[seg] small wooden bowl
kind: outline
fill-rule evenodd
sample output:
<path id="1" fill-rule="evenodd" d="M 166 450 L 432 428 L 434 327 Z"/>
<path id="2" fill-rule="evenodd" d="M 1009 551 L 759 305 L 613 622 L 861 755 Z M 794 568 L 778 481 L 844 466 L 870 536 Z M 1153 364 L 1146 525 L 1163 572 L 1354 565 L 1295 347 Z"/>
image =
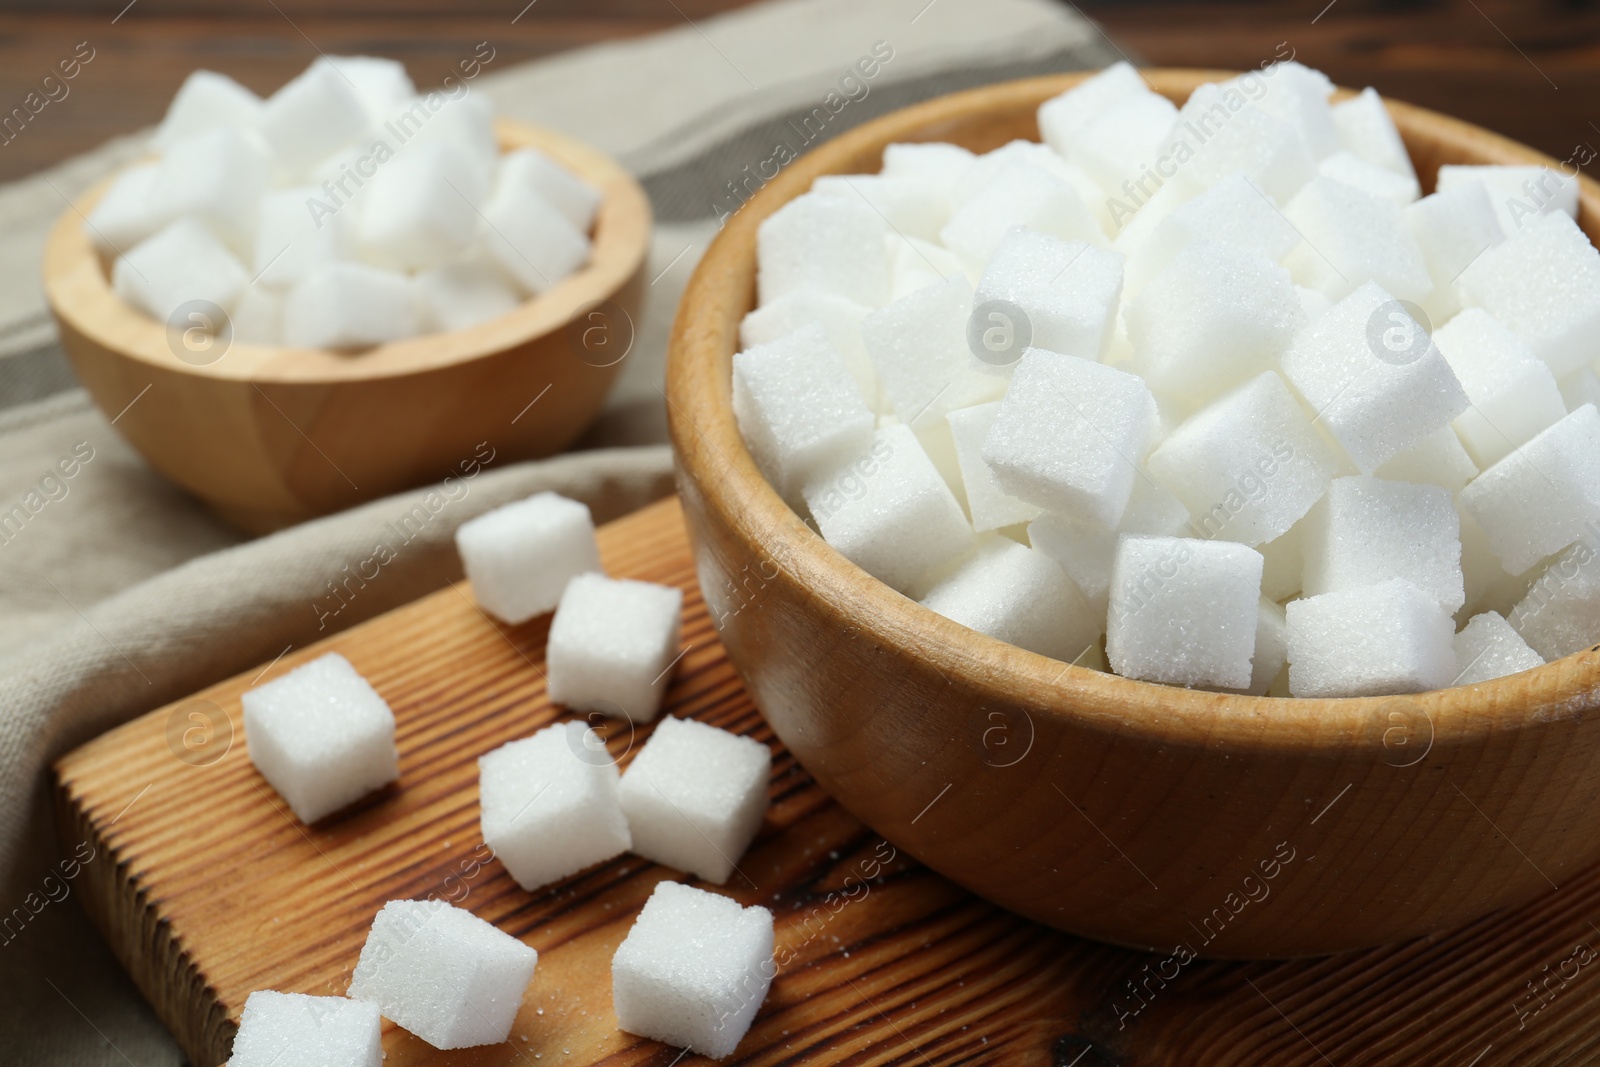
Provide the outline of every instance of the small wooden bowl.
<path id="1" fill-rule="evenodd" d="M 595 417 L 633 339 L 651 230 L 651 210 L 642 188 L 619 164 L 582 141 L 501 119 L 496 126 L 503 148 L 538 147 L 603 192 L 589 263 L 544 294 L 493 320 L 462 330 L 418 336 L 355 353 L 234 343 L 215 361 L 198 366 L 177 357 L 166 327 L 125 303 L 112 291 L 105 266 L 83 231 L 83 217 L 109 186 L 103 182 L 60 218 L 49 237 L 42 267 L 46 293 L 72 367 L 103 412 L 152 465 L 246 529 L 263 532 L 451 475 L 492 455 L 494 464 L 549 455 L 569 445 Z"/>
<path id="2" fill-rule="evenodd" d="M 1402 697 L 1322 700 L 1241 697 L 1165 687 L 1066 665 L 989 638 L 942 618 L 870 577 L 825 544 L 768 486 L 744 446 L 731 411 L 730 372 L 740 317 L 754 305 L 757 224 L 822 174 L 877 171 L 888 142 L 948 140 L 982 152 L 1019 137 L 1037 138 L 1035 107 L 1083 77 L 1069 74 L 971 90 L 906 109 L 851 131 L 791 164 L 728 222 L 695 271 L 674 326 L 668 372 L 669 417 L 702 586 L 726 648 L 776 732 L 827 790 L 893 844 L 989 899 L 1058 929 L 1162 953 L 1134 982 L 1148 998 L 1193 955 L 1277 958 L 1354 949 L 1440 930 L 1550 891 L 1600 854 L 1600 648 L 1491 683 Z M 1547 157 L 1479 128 L 1404 104 L 1389 105 L 1425 183 L 1442 163 L 1553 163 Z M 1152 86 L 1177 101 L 1221 71 L 1145 71 Z M 1583 178 L 1583 221 L 1592 240 L 1600 233 L 1600 186 Z"/>

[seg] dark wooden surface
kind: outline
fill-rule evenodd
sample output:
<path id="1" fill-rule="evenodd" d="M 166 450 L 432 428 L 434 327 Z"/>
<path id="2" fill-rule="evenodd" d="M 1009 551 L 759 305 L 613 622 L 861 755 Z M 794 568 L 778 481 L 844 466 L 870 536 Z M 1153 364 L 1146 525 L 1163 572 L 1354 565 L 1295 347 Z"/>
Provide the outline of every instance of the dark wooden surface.
<path id="1" fill-rule="evenodd" d="M 409 0 L 137 0 L 125 9 L 126 0 L 3 0 L 0 4 L 0 113 L 9 113 L 55 64 L 87 40 L 96 57 L 72 83 L 68 97 L 46 107 L 21 135 L 0 146 L 0 180 L 13 179 L 157 120 L 185 73 L 199 65 L 225 71 L 258 91 L 270 91 L 304 66 L 317 53 L 371 52 L 402 58 L 419 84 L 432 84 L 477 41 L 492 40 L 503 66 L 581 45 L 668 28 L 740 5 L 741 0 L 535 0 L 454 0 L 448 4 Z M 1184 2 L 1176 0 L 1083 0 L 1079 9 L 1100 21 L 1124 48 L 1155 66 L 1249 67 L 1287 47 L 1343 84 L 1375 86 L 1387 94 L 1474 121 L 1565 159 L 1580 142 L 1600 146 L 1600 2 L 1588 0 L 1327 0 Z"/>

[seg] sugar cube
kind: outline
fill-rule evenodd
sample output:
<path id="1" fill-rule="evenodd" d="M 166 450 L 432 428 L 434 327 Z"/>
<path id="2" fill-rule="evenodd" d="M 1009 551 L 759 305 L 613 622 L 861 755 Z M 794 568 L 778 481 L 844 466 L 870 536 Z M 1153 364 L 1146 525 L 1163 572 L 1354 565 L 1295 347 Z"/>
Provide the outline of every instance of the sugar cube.
<path id="1" fill-rule="evenodd" d="M 820 475 L 802 489 L 804 499 L 824 539 L 844 556 L 896 590 L 904 592 L 935 568 L 970 548 L 974 533 L 952 492 L 909 427 L 896 424 L 874 431 L 870 445 L 859 455 Z"/>
<path id="2" fill-rule="evenodd" d="M 282 344 L 282 294 L 258 282 L 245 288 L 239 297 L 229 318 L 235 343 L 273 346 Z"/>
<path id="3" fill-rule="evenodd" d="M 191 216 L 200 220 L 237 250 L 252 249 L 258 204 L 267 190 L 271 174 L 271 156 L 265 143 L 253 130 L 215 129 L 184 138 L 171 144 L 163 154 L 152 186 L 156 215 L 165 218 Z"/>
<path id="4" fill-rule="evenodd" d="M 375 1002 L 383 1015 L 438 1049 L 457 1049 L 505 1042 L 537 964 L 537 951 L 464 909 L 436 900 L 390 900 L 376 915 L 351 978 L 348 994 L 352 999 Z"/>
<path id="5" fill-rule="evenodd" d="M 1440 486 L 1454 495 L 1479 473 L 1479 469 L 1462 445 L 1454 429 L 1445 426 L 1425 436 L 1416 444 L 1388 460 L 1377 468 L 1376 475 L 1384 479 Z"/>
<path id="6" fill-rule="evenodd" d="M 1600 633 L 1600 564 L 1596 550 L 1597 532 L 1592 526 L 1584 536 L 1549 562 L 1531 582 L 1509 616 L 1510 624 L 1531 648 L 1547 661 L 1553 661 L 1594 646 Z"/>
<path id="7" fill-rule="evenodd" d="M 956 408 L 997 398 L 1006 389 L 1003 377 L 984 373 L 968 348 L 967 325 L 972 308 L 973 290 L 965 276 L 955 276 L 868 313 L 861 322 L 860 335 L 889 404 L 902 421 L 912 425 L 924 417 L 934 419 Z M 784 396 L 784 404 L 794 403 L 791 396 Z"/>
<path id="8" fill-rule="evenodd" d="M 1267 370 L 1185 421 L 1149 455 L 1150 474 L 1187 506 L 1200 536 L 1222 538 L 1252 546 L 1271 541 L 1288 531 L 1324 493 L 1338 469 L 1338 462 L 1278 375 Z"/>
<path id="9" fill-rule="evenodd" d="M 334 996 L 318 996 L 257 990 L 248 995 L 233 1042 L 228 1067 L 280 1067 L 283 1063 L 308 1067 L 380 1067 L 383 1059 L 380 1011 L 375 1003 Z"/>
<path id="10" fill-rule="evenodd" d="M 351 258 L 354 250 L 350 238 L 350 216 L 340 212 L 326 213 L 319 209 L 321 194 L 317 188 L 306 186 L 268 192 L 260 202 L 255 233 L 252 273 L 259 284 L 280 288 L 290 287 L 318 269 L 334 261 Z"/>
<path id="11" fill-rule="evenodd" d="M 1290 693 L 1297 697 L 1346 697 L 1409 693 L 1450 686 L 1457 673 L 1453 622 L 1434 596 L 1403 579 L 1395 578 L 1379 584 L 1291 600 L 1286 606 Z"/>
<path id="12" fill-rule="evenodd" d="M 1303 584 L 1305 520 L 1301 520 L 1278 537 L 1257 547 L 1264 559 L 1262 586 L 1263 597 L 1274 602 L 1281 602 L 1300 592 Z"/>
<path id="13" fill-rule="evenodd" d="M 1067 157 L 1073 135 L 1081 128 L 1121 100 L 1149 92 L 1145 82 L 1130 63 L 1122 60 L 1088 77 L 1072 88 L 1041 104 L 1037 113 L 1037 121 L 1044 142 L 1062 156 Z"/>
<path id="14" fill-rule="evenodd" d="M 1481 306 L 1522 338 L 1559 378 L 1592 363 L 1600 352 L 1595 340 L 1600 331 L 1600 251 L 1565 213 L 1554 213 L 1529 222 L 1506 242 L 1495 245 L 1464 270 L 1459 283 L 1465 304 Z"/>
<path id="15" fill-rule="evenodd" d="M 1265 193 L 1243 174 L 1231 175 L 1175 208 L 1156 223 L 1145 240 L 1132 250 L 1127 268 L 1127 288 L 1136 293 L 1184 247 L 1200 240 L 1254 251 L 1276 263 L 1300 242 L 1300 237 Z M 1120 237 L 1116 247 L 1125 247 Z"/>
<path id="16" fill-rule="evenodd" d="M 1593 405 L 1585 405 L 1532 438 L 1487 470 L 1461 491 L 1460 506 L 1481 524 L 1491 547 L 1509 573 L 1520 574 L 1543 558 L 1572 544 L 1600 517 L 1600 414 Z"/>
<path id="17" fill-rule="evenodd" d="M 982 458 L 981 449 L 999 409 L 999 402 L 995 401 L 950 412 L 948 419 L 968 510 L 974 530 L 981 533 L 1032 520 L 1040 514 L 1039 507 L 1008 495 L 996 482 L 993 473 Z"/>
<path id="18" fill-rule="evenodd" d="M 417 301 L 407 276 L 363 263 L 335 261 L 315 269 L 289 291 L 283 310 L 283 335 L 287 345 L 347 349 L 367 347 L 416 335 L 418 328 Z"/>
<path id="19" fill-rule="evenodd" d="M 413 284 L 422 312 L 426 329 L 448 331 L 465 329 L 508 313 L 521 304 L 521 297 L 503 270 L 490 258 L 479 256 L 444 264 L 416 275 Z"/>
<path id="20" fill-rule="evenodd" d="M 1340 149 L 1337 126 L 1328 100 L 1335 87 L 1325 74 L 1290 60 L 1274 62 L 1263 67 L 1259 76 L 1249 73 L 1223 83 L 1223 87 L 1238 89 L 1261 110 L 1286 122 L 1300 135 L 1312 157 L 1320 161 Z"/>
<path id="21" fill-rule="evenodd" d="M 1284 261 L 1299 282 L 1340 300 L 1367 283 L 1375 283 L 1393 295 L 1413 302 L 1427 299 L 1434 285 L 1421 249 L 1403 223 L 1403 208 L 1398 204 L 1325 176 L 1309 180 L 1283 210 L 1305 240 Z"/>
<path id="22" fill-rule="evenodd" d="M 1404 207 L 1417 200 L 1420 194 L 1420 187 L 1414 175 L 1406 175 L 1364 159 L 1348 151 L 1337 151 L 1321 161 L 1318 168 L 1320 174 L 1384 200 L 1388 200 Z"/>
<path id="23" fill-rule="evenodd" d="M 1306 320 L 1289 273 L 1256 251 L 1201 241 L 1186 245 L 1140 292 L 1126 308 L 1128 335 L 1134 347 L 1134 366 L 1153 390 L 1182 397 L 1185 403 L 1197 406 L 1270 367 Z"/>
<path id="24" fill-rule="evenodd" d="M 1278 204 L 1286 204 L 1315 174 L 1315 163 L 1304 138 L 1295 126 L 1251 103 L 1238 89 L 1203 83 L 1195 89 L 1180 110 L 1178 120 L 1155 166 L 1176 164 L 1179 181 L 1199 190 L 1213 185 L 1237 172 L 1246 175 Z"/>
<path id="25" fill-rule="evenodd" d="M 98 251 L 108 255 L 120 255 L 155 232 L 165 220 L 155 199 L 155 184 L 159 170 L 157 163 L 135 165 L 118 175 L 85 219 L 84 230 Z"/>
<path id="26" fill-rule="evenodd" d="M 938 142 L 903 142 L 889 144 L 883 149 L 880 173 L 886 177 L 912 177 L 924 180 L 952 190 L 974 163 L 975 156 L 970 150 L 958 145 Z"/>
<path id="27" fill-rule="evenodd" d="M 948 576 L 934 585 L 922 599 L 923 605 L 953 621 L 1012 645 L 1066 662 L 1073 662 L 1090 646 L 1098 643 L 1104 616 L 1090 605 L 1076 585 L 1049 555 L 995 534 L 984 539 L 975 553 Z"/>
<path id="28" fill-rule="evenodd" d="M 228 76 L 204 69 L 197 69 L 188 75 L 169 105 L 166 113 L 152 140 L 153 147 L 163 149 L 184 138 L 214 129 L 254 127 L 261 118 L 262 102 L 258 96 Z"/>
<path id="29" fill-rule="evenodd" d="M 569 580 L 580 574 L 601 571 L 596 532 L 587 506 L 551 492 L 542 492 L 485 513 L 463 523 L 456 531 L 456 544 L 479 606 L 491 615 L 513 625 L 555 609 Z"/>
<path id="30" fill-rule="evenodd" d="M 1430 195 L 1404 208 L 1403 221 L 1422 253 L 1435 289 L 1428 301 L 1430 312 L 1442 321 L 1459 309 L 1459 297 L 1456 285 L 1465 269 L 1491 246 L 1503 240 L 1503 234 L 1493 211 L 1486 186 L 1480 182 L 1470 182 Z"/>
<path id="31" fill-rule="evenodd" d="M 1030 346 L 1098 361 L 1105 353 L 1122 290 L 1123 256 L 1080 240 L 1069 241 L 1027 229 L 1013 229 L 1003 237 L 985 267 L 971 303 L 979 313 L 994 301 L 1008 301 L 1023 313 Z M 1019 345 L 1022 323 L 996 322 L 1006 332 L 1000 339 L 1003 344 Z"/>
<path id="32" fill-rule="evenodd" d="M 612 960 L 613 1002 L 620 1029 L 717 1059 L 733 1054 L 765 998 L 776 969 L 773 956 L 774 930 L 772 914 L 761 906 L 741 907 L 734 899 L 665 880 L 657 885 Z"/>
<path id="33" fill-rule="evenodd" d="M 387 703 L 341 654 L 329 652 L 272 681 L 246 691 L 241 697 L 250 760 L 304 823 L 315 822 L 398 778 L 395 719 Z"/>
<path id="34" fill-rule="evenodd" d="M 893 302 L 956 275 L 967 275 L 966 268 L 954 254 L 932 242 L 913 237 L 892 236 L 888 239 L 891 279 L 889 300 Z"/>
<path id="35" fill-rule="evenodd" d="M 1457 511 L 1449 492 L 1437 486 L 1385 480 L 1369 476 L 1335 478 L 1326 495 L 1309 514 L 1304 539 L 1303 594 L 1308 596 L 1375 585 L 1393 578 L 1405 578 L 1437 600 L 1444 611 L 1454 613 L 1465 600 Z"/>
<path id="36" fill-rule="evenodd" d="M 588 234 L 602 201 L 600 191 L 537 149 L 520 148 L 500 156 L 495 181 L 497 191 L 506 186 L 521 186 L 531 190 L 557 209 L 578 232 Z"/>
<path id="37" fill-rule="evenodd" d="M 759 303 L 763 305 L 797 289 L 819 289 L 875 308 L 886 300 L 890 283 L 887 247 L 888 224 L 868 202 L 809 193 L 788 202 L 761 223 L 757 235 Z"/>
<path id="38" fill-rule="evenodd" d="M 849 459 L 866 447 L 873 429 L 873 417 L 835 347 L 822 326 L 815 323 L 736 354 L 733 360 L 733 406 L 738 425 L 755 461 L 780 495 L 792 502 L 804 483 L 821 471 Z"/>
<path id="39" fill-rule="evenodd" d="M 397 269 L 416 270 L 437 266 L 461 256 L 474 241 L 480 224 L 477 202 L 482 196 L 481 176 L 474 174 L 464 158 L 438 142 L 406 146 L 384 165 L 362 191 L 363 199 L 356 234 L 364 256 L 372 263 Z M 506 220 L 503 211 L 485 213 L 499 222 Z M 551 275 L 553 281 L 566 270 Z"/>
<path id="40" fill-rule="evenodd" d="M 1027 532 L 1029 544 L 1055 561 L 1083 594 L 1097 616 L 1103 619 L 1108 605 L 1110 579 L 1117 543 L 1121 534 L 1144 534 L 1164 536 L 1186 536 L 1195 532 L 1188 511 L 1178 499 L 1157 484 L 1146 471 L 1139 471 L 1130 498 L 1119 525 L 1113 527 L 1092 519 L 1083 519 L 1054 514 L 1043 514 L 1028 525 Z"/>
<path id="41" fill-rule="evenodd" d="M 981 451 L 1002 490 L 1042 508 L 1113 525 L 1119 521 L 1129 500 L 1137 469 L 1149 448 L 1157 426 L 1156 404 L 1144 382 L 1132 374 L 1072 356 L 1032 347 L 1018 364 Z"/>
<path id="42" fill-rule="evenodd" d="M 1452 370 L 1419 323 L 1377 283 L 1367 282 L 1298 334 L 1280 360 L 1284 374 L 1363 473 L 1369 473 L 1447 424 L 1467 409 L 1469 402 Z"/>
<path id="43" fill-rule="evenodd" d="M 861 339 L 860 323 L 870 309 L 847 298 L 815 289 L 798 289 L 749 312 L 740 323 L 740 345 L 745 349 L 771 343 L 813 323 L 821 325 L 834 345 L 869 406 L 878 391 L 877 377 Z"/>
<path id="44" fill-rule="evenodd" d="M 567 721 L 548 726 L 529 737 L 504 744 L 478 759 L 482 838 L 523 889 L 537 889 L 619 855 L 631 847 L 631 834 L 621 806 L 618 772 L 599 735 L 581 722 Z"/>
<path id="45" fill-rule="evenodd" d="M 1008 163 L 961 202 L 940 232 L 942 243 L 971 267 L 982 269 L 1012 226 L 1020 226 L 1067 240 L 1104 243 L 1101 227 L 1074 187 L 1058 175 L 1034 163 L 1022 160 Z"/>
<path id="46" fill-rule="evenodd" d="M 1233 542 L 1130 535 L 1119 540 L 1110 582 L 1106 651 L 1112 669 L 1122 676 L 1179 685 L 1241 689 L 1250 686 L 1257 631 L 1263 559 L 1254 549 Z"/>
<path id="47" fill-rule="evenodd" d="M 1332 106 L 1332 115 L 1341 148 L 1369 162 L 1386 168 L 1404 177 L 1416 180 L 1415 172 L 1405 145 L 1379 94 L 1370 86 L 1354 97 Z"/>
<path id="48" fill-rule="evenodd" d="M 258 126 L 272 148 L 279 170 L 287 176 L 294 177 L 362 134 L 368 128 L 369 118 L 360 93 L 331 61 L 321 57 L 268 98 L 263 106 Z"/>
<path id="49" fill-rule="evenodd" d="M 127 252 L 112 266 L 113 287 L 118 296 L 163 323 L 183 304 L 200 299 L 228 311 L 248 281 L 243 267 L 224 244 L 196 219 L 184 218 L 174 221 Z"/>
<path id="50" fill-rule="evenodd" d="M 1461 531 L 1462 561 L 1466 598 L 1465 606 L 1457 613 L 1458 621 L 1491 610 L 1507 616 L 1526 593 L 1537 569 L 1531 569 L 1516 576 L 1507 571 L 1495 553 L 1483 528 L 1471 515 L 1462 510 L 1458 498 L 1457 507 Z"/>
<path id="51" fill-rule="evenodd" d="M 670 671 L 678 657 L 682 592 L 678 588 L 637 581 L 612 579 L 596 573 L 584 573 L 571 578 L 563 593 L 550 629 L 547 652 L 548 689 L 551 700 L 579 710 L 599 710 L 637 722 L 649 722 L 657 715 Z"/>
<path id="52" fill-rule="evenodd" d="M 1480 307 L 1463 310 L 1433 334 L 1433 340 L 1455 374 L 1472 406 L 1455 419 L 1452 425 L 1477 467 L 1487 468 L 1568 413 L 1558 385 L 1548 366 L 1537 359 L 1519 338 Z"/>
<path id="53" fill-rule="evenodd" d="M 1258 696 L 1267 695 L 1282 674 L 1287 663 L 1287 623 L 1284 610 L 1264 596 L 1258 604 L 1256 637 L 1251 663 L 1251 681 L 1242 692 Z"/>
<path id="54" fill-rule="evenodd" d="M 370 121 L 380 123 L 386 120 L 400 107 L 416 97 L 416 88 L 400 62 L 385 58 L 355 55 L 351 56 L 329 56 L 325 59 L 355 91 L 365 108 Z"/>
<path id="55" fill-rule="evenodd" d="M 916 238 L 935 242 L 952 209 L 950 191 L 928 180 L 908 176 L 894 177 L 878 174 L 822 175 L 813 182 L 812 191 L 820 195 L 836 197 L 866 203 L 882 216 L 892 233 L 892 240 Z"/>
<path id="56" fill-rule="evenodd" d="M 1116 190 L 1124 181 L 1139 177 L 1142 168 L 1147 173 L 1176 121 L 1178 109 L 1163 96 L 1147 90 L 1123 97 L 1081 125 L 1066 139 L 1062 153 L 1068 161 L 1080 167 L 1105 190 Z"/>
<path id="57" fill-rule="evenodd" d="M 1471 685 L 1541 666 L 1545 661 L 1501 615 L 1491 611 L 1473 617 L 1455 637 L 1453 644 L 1459 671 L 1452 685 Z"/>
<path id="58" fill-rule="evenodd" d="M 767 806 L 771 756 L 765 743 L 692 720 L 669 717 L 662 720 L 621 779 L 621 803 L 632 837 L 632 851 L 645 858 L 724 885 L 760 827 Z"/>
<path id="59" fill-rule="evenodd" d="M 539 295 L 552 288 L 584 264 L 590 253 L 590 240 L 542 196 L 527 186 L 510 184 L 499 187 L 483 211 L 486 241 L 492 256 L 530 294 Z"/>
<path id="60" fill-rule="evenodd" d="M 491 175 L 498 156 L 499 146 L 494 126 L 494 105 L 486 93 L 464 91 L 454 97 L 436 91 L 414 99 L 386 124 L 385 130 L 407 144 L 442 143 L 466 159 L 475 174 Z"/>
<path id="61" fill-rule="evenodd" d="M 1481 182 L 1487 187 L 1498 220 L 1505 234 L 1514 235 L 1539 215 L 1561 212 L 1575 219 L 1578 213 L 1578 182 L 1573 178 L 1545 167 L 1528 165 L 1444 165 L 1439 168 L 1436 186 L 1441 193 L 1469 183 Z"/>
<path id="62" fill-rule="evenodd" d="M 1593 369 L 1586 367 L 1562 377 L 1558 382 L 1565 406 L 1569 412 L 1587 404 L 1600 405 L 1600 378 Z"/>

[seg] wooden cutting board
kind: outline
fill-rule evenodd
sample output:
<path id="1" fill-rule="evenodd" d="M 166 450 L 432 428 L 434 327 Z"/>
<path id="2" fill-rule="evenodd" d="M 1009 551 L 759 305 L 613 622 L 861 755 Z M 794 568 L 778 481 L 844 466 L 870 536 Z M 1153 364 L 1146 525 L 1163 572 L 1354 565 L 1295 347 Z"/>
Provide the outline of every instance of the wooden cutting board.
<path id="1" fill-rule="evenodd" d="M 626 856 L 537 893 L 523 892 L 480 846 L 476 757 L 563 716 L 546 701 L 542 665 L 548 618 L 506 628 L 479 613 L 464 582 L 133 721 L 72 752 L 56 766 L 63 851 L 89 843 L 97 852 L 79 874 L 79 898 L 196 1067 L 224 1062 L 245 997 L 256 988 L 342 995 L 373 915 L 386 899 L 437 897 L 458 903 L 539 949 L 539 967 L 507 1044 L 444 1053 L 385 1023 L 386 1066 L 668 1064 L 708 1062 L 615 1029 L 608 962 L 655 883 L 679 873 Z M 780 968 L 766 1002 L 732 1062 L 759 1064 L 1032 1064 L 1083 1067 L 1120 1065 L 1445 1064 L 1459 1067 L 1588 1061 L 1600 1051 L 1600 871 L 1588 871 L 1532 906 L 1427 940 L 1321 960 L 1244 964 L 1187 962 L 1090 943 L 1023 921 L 980 900 L 900 853 L 828 798 L 784 750 L 745 694 L 700 597 L 679 506 L 670 499 L 603 528 L 599 539 L 606 571 L 684 588 L 683 655 L 667 697 L 667 710 L 758 738 L 774 749 L 770 814 L 725 893 L 774 910 Z M 398 719 L 400 784 L 316 828 L 301 826 L 247 760 L 239 693 L 330 649 L 343 653 L 389 701 Z M 623 768 L 650 732 L 611 722 L 603 729 Z"/>

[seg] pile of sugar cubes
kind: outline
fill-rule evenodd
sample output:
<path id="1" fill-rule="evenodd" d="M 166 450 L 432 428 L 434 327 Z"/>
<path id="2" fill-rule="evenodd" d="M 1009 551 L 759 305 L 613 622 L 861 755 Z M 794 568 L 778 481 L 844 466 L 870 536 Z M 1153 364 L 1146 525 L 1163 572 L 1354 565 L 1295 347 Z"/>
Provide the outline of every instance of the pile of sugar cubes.
<path id="1" fill-rule="evenodd" d="M 1427 197 L 1387 108 L 1371 88 L 1335 103 L 1324 75 L 1287 61 L 1197 89 L 1177 108 L 1124 63 L 1108 68 L 1038 108 L 1043 143 L 1019 140 L 980 155 L 948 143 L 889 144 L 879 174 L 828 175 L 764 220 L 758 231 L 758 307 L 743 320 L 732 372 L 733 410 L 750 453 L 773 486 L 842 556 L 952 621 L 1041 654 L 1158 683 L 1257 694 L 1327 697 L 1411 692 L 1479 682 L 1527 669 L 1600 641 L 1600 254 L 1577 225 L 1577 181 L 1561 172 L 1534 166 L 1442 166 Z"/>
<path id="2" fill-rule="evenodd" d="M 580 721 L 561 721 L 480 756 L 480 822 L 484 841 L 522 888 L 534 891 L 628 852 L 719 885 L 726 884 L 761 826 L 767 806 L 772 757 L 766 744 L 703 723 L 669 716 L 660 720 L 622 774 L 599 732 Z M 585 505 L 546 491 L 486 513 L 458 528 L 457 546 L 483 612 L 506 623 L 519 624 L 552 611 L 545 666 L 549 697 L 570 708 L 646 725 L 656 720 L 669 676 L 677 662 L 682 594 L 677 588 L 604 576 L 593 519 Z M 434 899 L 390 901 L 376 916 L 344 998 L 259 991 L 247 1000 L 230 1065 L 249 1067 L 291 1062 L 374 1067 L 382 1060 L 378 1019 L 386 1017 L 440 1050 L 505 1042 L 538 962 L 536 950 L 461 908 Z M 731 1054 L 747 1030 L 774 975 L 772 914 L 713 892 L 665 880 L 657 886 L 613 960 L 614 1006 L 621 1029 L 719 1058 Z M 395 716 L 381 695 L 342 655 L 329 652 L 243 694 L 247 749 L 257 768 L 304 823 L 324 819 L 398 778 Z"/>
<path id="3" fill-rule="evenodd" d="M 501 153 L 489 100 L 467 80 L 451 78 L 451 88 L 419 94 L 400 63 L 378 57 L 323 57 L 265 100 L 218 72 L 196 71 L 184 82 L 153 139 L 157 157 L 121 173 L 84 220 L 85 234 L 111 265 L 115 293 L 158 321 L 221 331 L 214 308 L 226 314 L 234 342 L 357 350 L 424 333 L 462 329 L 498 316 L 550 288 L 587 262 L 600 193 L 547 155 L 529 147 Z"/>

